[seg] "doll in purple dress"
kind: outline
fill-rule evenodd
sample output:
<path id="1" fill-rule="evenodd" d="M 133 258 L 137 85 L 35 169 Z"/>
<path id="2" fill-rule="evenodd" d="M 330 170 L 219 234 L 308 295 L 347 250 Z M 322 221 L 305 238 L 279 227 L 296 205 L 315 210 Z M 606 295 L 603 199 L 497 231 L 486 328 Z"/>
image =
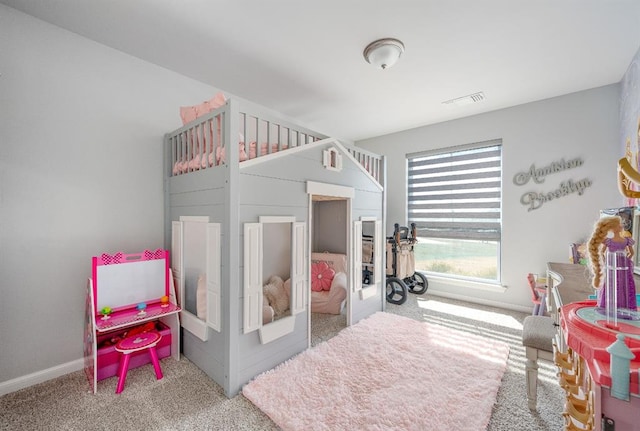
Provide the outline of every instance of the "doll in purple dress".
<path id="1" fill-rule="evenodd" d="M 588 244 L 588 250 L 593 276 L 593 286 L 598 292 L 598 307 L 606 308 L 605 284 L 607 281 L 604 273 L 606 269 L 606 250 L 611 253 L 620 252 L 615 254 L 616 280 L 617 308 L 636 311 L 636 291 L 633 273 L 634 240 L 625 235 L 621 218 L 617 216 L 600 218 L 595 225 L 594 230 Z"/>

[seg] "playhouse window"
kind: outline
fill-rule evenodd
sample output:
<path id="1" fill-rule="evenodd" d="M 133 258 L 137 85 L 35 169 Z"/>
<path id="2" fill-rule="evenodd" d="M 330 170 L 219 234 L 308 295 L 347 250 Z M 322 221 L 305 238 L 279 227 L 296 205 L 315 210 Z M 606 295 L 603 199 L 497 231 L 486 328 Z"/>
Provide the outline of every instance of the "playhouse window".
<path id="1" fill-rule="evenodd" d="M 294 217 L 260 217 L 260 223 L 244 223 L 244 334 L 258 329 L 261 342 L 266 343 L 294 331 L 295 314 L 305 309 L 306 265 L 306 223 L 296 222 Z"/>
<path id="2" fill-rule="evenodd" d="M 354 278 L 354 290 L 359 291 L 361 299 L 365 299 L 376 295 L 382 288 L 382 278 L 384 252 L 382 248 L 383 238 L 381 221 L 373 217 L 362 217 L 359 221 L 354 222 L 354 246 L 353 250 L 354 254 L 355 274 L 359 274 Z"/>
<path id="3" fill-rule="evenodd" d="M 336 171 L 342 171 L 342 156 L 336 148 L 333 147 L 323 151 L 323 164 L 326 169 Z"/>
<path id="4" fill-rule="evenodd" d="M 174 284 L 178 293 L 179 302 L 183 310 L 181 314 L 181 324 L 184 328 L 204 341 L 208 339 L 207 326 L 217 331 L 221 330 L 220 251 L 220 223 L 209 223 L 209 217 L 196 216 L 192 217 L 184 216 L 178 221 L 172 222 L 172 250 L 171 263 Z"/>

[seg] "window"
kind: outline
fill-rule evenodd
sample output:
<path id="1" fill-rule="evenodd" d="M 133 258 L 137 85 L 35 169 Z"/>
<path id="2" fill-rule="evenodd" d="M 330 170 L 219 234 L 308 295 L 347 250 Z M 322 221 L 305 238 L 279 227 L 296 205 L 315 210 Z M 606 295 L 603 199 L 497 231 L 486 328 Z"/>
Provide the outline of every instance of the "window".
<path id="1" fill-rule="evenodd" d="M 257 330 L 262 344 L 268 343 L 294 331 L 296 319 L 295 314 L 305 311 L 307 282 L 306 231 L 306 222 L 299 222 L 292 216 L 259 216 L 259 223 L 244 223 L 244 260 L 243 279 L 244 287 L 243 310 L 243 330 L 245 334 Z M 263 288 L 275 274 L 283 280 L 289 278 L 289 294 L 279 295 L 285 283 L 268 292 Z M 264 304 L 270 295 L 274 303 Z"/>
<path id="2" fill-rule="evenodd" d="M 408 155 L 408 223 L 416 223 L 418 242 L 414 249 L 416 269 L 453 276 L 494 281 L 499 281 L 499 272 L 501 228 L 501 139 L 434 152 Z"/>

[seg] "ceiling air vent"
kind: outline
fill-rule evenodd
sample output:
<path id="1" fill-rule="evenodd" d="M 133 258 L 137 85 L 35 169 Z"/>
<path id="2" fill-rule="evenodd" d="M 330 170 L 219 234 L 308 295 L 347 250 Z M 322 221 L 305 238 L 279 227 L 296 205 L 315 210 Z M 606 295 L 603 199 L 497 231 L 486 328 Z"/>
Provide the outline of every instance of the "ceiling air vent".
<path id="1" fill-rule="evenodd" d="M 483 101 L 485 98 L 484 92 L 478 92 L 476 93 L 442 102 L 443 104 L 448 105 L 454 105 L 459 106 L 466 105 Z"/>

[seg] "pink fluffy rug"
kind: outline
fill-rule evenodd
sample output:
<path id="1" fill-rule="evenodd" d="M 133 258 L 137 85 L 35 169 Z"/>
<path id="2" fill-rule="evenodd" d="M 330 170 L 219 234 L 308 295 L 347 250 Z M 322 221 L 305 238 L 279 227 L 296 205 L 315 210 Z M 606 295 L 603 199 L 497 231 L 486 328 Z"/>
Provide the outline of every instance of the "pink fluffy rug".
<path id="1" fill-rule="evenodd" d="M 330 340 L 304 352 L 257 377 L 243 388 L 243 394 L 285 431 L 314 430 L 435 430 L 478 431 L 486 429 L 506 365 L 509 349 L 505 343 L 383 312 L 379 312 L 340 332 Z"/>

